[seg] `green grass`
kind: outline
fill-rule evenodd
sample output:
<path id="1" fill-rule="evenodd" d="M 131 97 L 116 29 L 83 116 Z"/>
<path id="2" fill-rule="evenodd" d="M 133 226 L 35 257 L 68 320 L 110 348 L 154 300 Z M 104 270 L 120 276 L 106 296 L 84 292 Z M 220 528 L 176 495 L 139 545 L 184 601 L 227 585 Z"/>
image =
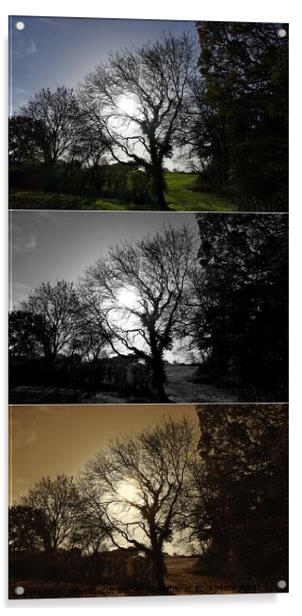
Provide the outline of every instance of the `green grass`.
<path id="1" fill-rule="evenodd" d="M 197 192 L 192 189 L 194 182 L 197 178 L 197 174 L 175 173 L 167 173 L 165 178 L 167 185 L 166 198 L 170 209 L 177 211 L 234 211 L 238 208 L 230 201 L 212 193 Z"/>
<path id="2" fill-rule="evenodd" d="M 157 206 L 153 204 L 148 205 L 144 204 L 122 203 L 116 199 L 92 198 L 86 198 L 73 195 L 34 191 L 21 191 L 11 190 L 9 207 L 12 209 L 43 209 L 106 210 L 158 210 Z M 192 190 L 192 186 L 197 176 L 196 174 L 174 173 L 166 173 L 166 180 L 167 185 L 166 196 L 169 210 L 174 211 L 236 211 L 237 207 L 230 201 L 214 194 L 210 193 L 202 193 Z"/>

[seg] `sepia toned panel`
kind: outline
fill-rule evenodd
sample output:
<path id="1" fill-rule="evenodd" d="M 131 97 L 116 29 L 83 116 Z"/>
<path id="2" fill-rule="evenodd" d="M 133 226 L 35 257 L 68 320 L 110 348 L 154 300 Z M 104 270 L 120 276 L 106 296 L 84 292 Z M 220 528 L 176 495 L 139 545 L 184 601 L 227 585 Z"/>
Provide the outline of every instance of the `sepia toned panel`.
<path id="1" fill-rule="evenodd" d="M 235 404 L 170 406 L 162 405 L 134 406 L 11 406 L 10 411 L 11 460 L 10 549 L 10 596 L 17 599 L 16 589 L 23 588 L 22 598 L 89 596 L 121 596 L 125 595 L 283 592 L 288 589 L 287 550 L 287 486 L 288 480 L 287 447 L 288 405 Z"/>

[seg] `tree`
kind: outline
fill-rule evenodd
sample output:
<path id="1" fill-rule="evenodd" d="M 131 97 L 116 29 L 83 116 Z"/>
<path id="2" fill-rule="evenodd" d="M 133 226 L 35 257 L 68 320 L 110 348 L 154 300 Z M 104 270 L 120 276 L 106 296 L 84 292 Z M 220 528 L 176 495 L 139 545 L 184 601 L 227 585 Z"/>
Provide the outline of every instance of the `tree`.
<path id="1" fill-rule="evenodd" d="M 126 436 L 112 442 L 107 451 L 99 454 L 88 463 L 83 477 L 84 489 L 87 499 L 93 503 L 101 503 L 112 529 L 111 540 L 119 548 L 122 541 L 142 552 L 151 561 L 154 581 L 157 591 L 161 593 L 166 593 L 164 577 L 165 569 L 163 550 L 166 543 L 171 540 L 177 519 L 184 505 L 183 500 L 186 496 L 186 483 L 188 479 L 190 461 L 195 454 L 193 427 L 186 418 L 176 421 L 170 417 L 154 427 L 132 436 Z"/>
<path id="2" fill-rule="evenodd" d="M 44 512 L 31 506 L 26 505 L 15 505 L 9 508 L 9 545 L 10 551 L 18 552 L 27 550 L 33 552 L 41 550 L 45 545 L 44 541 L 45 537 L 46 520 L 45 519 Z"/>
<path id="3" fill-rule="evenodd" d="M 51 361 L 55 361 L 59 353 L 64 353 L 71 347 L 76 334 L 77 320 L 80 310 L 79 295 L 73 284 L 63 280 L 57 282 L 53 287 L 49 282 L 43 283 L 33 291 L 31 292 L 26 300 L 22 300 L 20 304 L 23 311 L 32 315 L 32 319 L 38 319 L 43 325 L 39 334 L 42 345 L 45 358 Z"/>
<path id="4" fill-rule="evenodd" d="M 288 40 L 286 24 L 225 22 L 197 22 L 197 31 L 200 43 L 200 55 L 199 59 L 200 79 L 195 80 L 191 106 L 186 124 L 189 141 L 205 165 L 203 173 L 215 183 L 216 190 L 224 187 L 235 192 L 244 204 L 268 208 L 283 211 L 287 197 L 288 169 Z M 280 31 L 285 32 L 285 36 L 279 36 Z"/>
<path id="5" fill-rule="evenodd" d="M 198 412 L 201 434 L 199 445 L 200 461 L 195 470 L 195 484 L 198 495 L 197 503 L 191 519 L 192 528 L 200 541 L 208 546 L 208 552 L 215 570 L 234 570 L 265 585 L 266 582 L 275 588 L 276 580 L 286 578 L 287 574 L 287 531 L 288 465 L 287 452 L 288 410 L 287 405 L 268 404 L 240 405 L 222 405 L 213 411 L 213 407 L 208 405 L 198 406 Z"/>
<path id="6" fill-rule="evenodd" d="M 196 311 L 193 317 L 192 330 L 193 339 L 206 359 L 205 365 L 213 376 L 232 378 L 242 389 L 243 399 L 256 399 L 259 394 L 269 400 L 287 400 L 287 345 L 288 319 L 287 312 L 288 274 L 287 252 L 288 246 L 288 219 L 283 215 L 232 214 L 226 217 L 220 214 L 210 217 L 197 214 L 201 242 L 198 255 L 200 267 L 196 270 L 194 278 Z"/>
<path id="7" fill-rule="evenodd" d="M 164 387 L 165 378 L 164 365 L 164 351 L 172 347 L 173 339 L 177 338 L 183 314 L 183 303 L 190 289 L 190 272 L 194 258 L 193 236 L 187 227 L 178 230 L 168 227 L 160 233 L 131 243 L 125 242 L 109 250 L 108 258 L 98 260 L 86 270 L 84 285 L 84 292 L 92 321 L 101 319 L 107 330 L 108 341 L 113 351 L 120 355 L 134 353 L 136 357 L 146 363 L 151 373 L 150 387 L 156 400 L 164 401 L 166 397 Z"/>
<path id="8" fill-rule="evenodd" d="M 53 481 L 49 477 L 43 478 L 39 481 L 29 490 L 28 494 L 20 498 L 20 506 L 40 511 L 40 516 L 43 516 L 44 524 L 43 528 L 40 532 L 43 539 L 44 550 L 47 552 L 55 552 L 60 548 L 64 548 L 68 545 L 76 527 L 76 520 L 80 500 L 78 491 L 73 478 L 63 474 L 57 476 Z"/>
<path id="9" fill-rule="evenodd" d="M 20 310 L 13 310 L 9 315 L 9 352 L 11 359 L 17 359 L 30 357 L 31 358 L 39 357 L 43 350 L 43 342 L 45 327 L 44 321 L 40 314 L 33 314 L 32 312 Z"/>
<path id="10" fill-rule="evenodd" d="M 88 498 L 83 488 L 83 482 L 79 482 L 78 485 L 80 497 L 77 512 L 76 524 L 73 532 L 70 537 L 70 544 L 73 548 L 77 547 L 86 554 L 94 556 L 98 554 L 110 539 L 110 534 L 114 531 L 106 517 L 104 509 L 101 504 L 95 500 Z"/>
<path id="11" fill-rule="evenodd" d="M 39 125 L 38 137 L 37 141 L 42 151 L 45 164 L 49 165 L 53 165 L 61 158 L 67 155 L 76 137 L 76 130 L 79 113 L 78 103 L 72 89 L 69 89 L 64 86 L 60 86 L 52 93 L 49 88 L 43 89 L 32 97 L 27 104 L 21 107 L 21 114 L 30 121 Z"/>
<path id="12" fill-rule="evenodd" d="M 193 68 L 193 45 L 185 34 L 179 38 L 166 34 L 158 41 L 146 44 L 135 50 L 124 49 L 123 51 L 110 54 L 106 66 L 99 65 L 88 74 L 82 88 L 82 99 L 86 105 L 87 113 L 99 123 L 107 139 L 107 147 L 116 161 L 124 163 L 131 161 L 146 171 L 152 178 L 154 195 L 158 206 L 165 209 L 163 164 L 165 159 L 171 157 L 174 145 L 182 127 L 181 114 L 187 94 L 189 81 Z"/>
<path id="13" fill-rule="evenodd" d="M 35 164 L 40 163 L 43 158 L 42 140 L 40 135 L 43 135 L 44 125 L 42 121 L 31 117 L 16 114 L 9 119 L 9 159 L 11 165 L 20 165 L 26 163 Z"/>

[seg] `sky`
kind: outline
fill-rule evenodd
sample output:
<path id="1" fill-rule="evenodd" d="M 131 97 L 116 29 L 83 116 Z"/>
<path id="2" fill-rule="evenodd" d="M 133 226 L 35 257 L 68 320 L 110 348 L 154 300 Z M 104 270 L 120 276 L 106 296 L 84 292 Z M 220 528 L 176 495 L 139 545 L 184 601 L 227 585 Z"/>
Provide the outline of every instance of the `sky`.
<path id="1" fill-rule="evenodd" d="M 49 476 L 53 479 L 59 474 L 76 475 L 87 461 L 107 446 L 109 439 L 135 433 L 155 425 L 165 416 L 171 415 L 178 420 L 185 415 L 193 421 L 197 421 L 196 407 L 192 405 L 67 405 L 48 406 L 30 405 L 22 406 L 16 405 L 10 407 L 10 502 L 15 502 L 18 497 L 27 492 L 30 487 L 43 476 Z"/>
<path id="2" fill-rule="evenodd" d="M 190 34 L 197 41 L 194 21 L 134 20 L 77 18 L 11 16 L 9 24 L 10 54 L 10 112 L 16 111 L 20 105 L 25 103 L 32 95 L 43 88 L 48 87 L 52 90 L 61 85 L 76 88 L 86 73 L 98 64 L 105 62 L 109 50 L 118 50 L 125 47 L 135 47 L 158 38 L 163 32 L 181 35 L 184 31 Z M 17 22 L 21 22 L 25 25 L 21 31 L 16 28 Z"/>
<path id="3" fill-rule="evenodd" d="M 191 226 L 197 233 L 197 225 L 195 221 L 195 214 L 187 213 L 133 212 L 65 211 L 10 211 L 10 304 L 16 308 L 19 301 L 26 298 L 29 292 L 45 281 L 54 284 L 61 279 L 77 282 L 80 275 L 84 273 L 84 269 L 98 258 L 105 255 L 110 245 L 114 245 L 123 240 L 135 240 L 161 230 L 166 223 L 179 228 L 184 224 Z"/>

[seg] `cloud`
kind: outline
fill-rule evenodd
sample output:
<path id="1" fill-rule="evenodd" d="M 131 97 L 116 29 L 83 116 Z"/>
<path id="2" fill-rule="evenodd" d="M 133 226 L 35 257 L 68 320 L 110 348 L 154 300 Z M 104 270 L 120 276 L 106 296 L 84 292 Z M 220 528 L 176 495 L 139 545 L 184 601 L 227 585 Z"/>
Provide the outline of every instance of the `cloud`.
<path id="1" fill-rule="evenodd" d="M 35 54 L 38 50 L 36 43 L 32 40 L 28 41 L 24 40 L 20 40 L 14 47 L 13 52 L 16 58 L 22 58 L 31 56 Z"/>
<path id="2" fill-rule="evenodd" d="M 31 93 L 27 90 L 21 87 L 17 86 L 16 85 L 13 89 L 14 95 L 19 96 L 29 96 L 30 94 Z"/>
<path id="3" fill-rule="evenodd" d="M 31 93 L 27 90 L 21 87 L 17 86 L 13 86 L 11 94 L 11 112 L 15 111 L 19 107 L 27 102 L 31 95 Z"/>
<path id="4" fill-rule="evenodd" d="M 27 234 L 21 227 L 20 225 L 14 225 L 12 231 L 11 243 L 13 254 L 20 254 L 32 251 L 37 247 L 37 243 L 36 239 L 34 235 L 30 233 Z"/>
<path id="5" fill-rule="evenodd" d="M 32 445 L 37 442 L 36 423 L 36 418 L 34 413 L 26 412 L 26 420 L 16 414 L 13 415 L 13 420 L 11 426 L 11 432 L 12 444 L 13 448 L 27 447 Z"/>
<path id="6" fill-rule="evenodd" d="M 25 284 L 18 281 L 12 281 L 10 295 L 10 308 L 12 309 L 17 305 L 18 305 L 20 301 L 26 299 L 28 295 L 32 288 Z"/>

